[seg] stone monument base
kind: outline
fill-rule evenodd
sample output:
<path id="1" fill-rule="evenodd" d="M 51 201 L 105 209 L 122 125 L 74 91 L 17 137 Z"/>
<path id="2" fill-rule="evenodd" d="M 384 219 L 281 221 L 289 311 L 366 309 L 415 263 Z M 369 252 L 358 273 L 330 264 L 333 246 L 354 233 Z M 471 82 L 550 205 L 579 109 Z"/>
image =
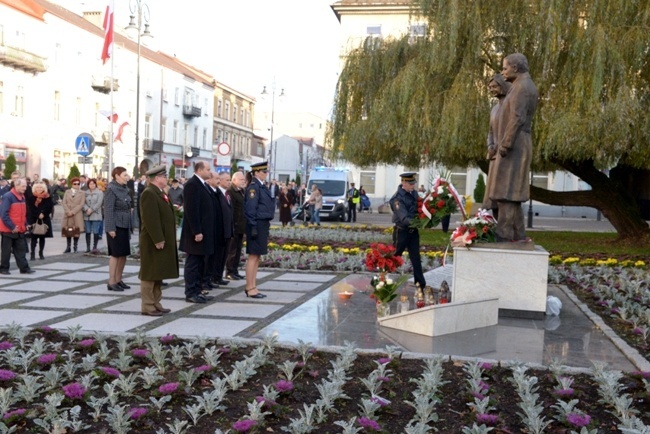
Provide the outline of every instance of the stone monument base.
<path id="1" fill-rule="evenodd" d="M 533 251 L 528 250 L 497 248 L 491 248 L 489 244 L 484 244 L 479 247 L 454 247 L 452 301 L 472 301 L 490 298 L 498 298 L 500 314 L 504 316 L 512 316 L 528 318 L 543 318 L 546 311 L 548 264 L 549 253 L 540 246 L 536 245 Z"/>
<path id="2" fill-rule="evenodd" d="M 498 299 L 493 298 L 468 301 L 456 301 L 449 303 L 433 305 L 398 314 L 377 318 L 380 326 L 396 329 L 433 337 L 495 325 L 498 321 Z"/>

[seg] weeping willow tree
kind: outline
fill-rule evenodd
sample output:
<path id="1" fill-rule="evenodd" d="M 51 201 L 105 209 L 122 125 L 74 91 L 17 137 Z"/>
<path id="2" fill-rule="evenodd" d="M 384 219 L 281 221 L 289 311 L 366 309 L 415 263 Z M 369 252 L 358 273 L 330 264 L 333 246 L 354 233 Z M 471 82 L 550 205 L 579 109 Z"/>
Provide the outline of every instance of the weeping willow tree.
<path id="1" fill-rule="evenodd" d="M 413 0 L 413 10 L 429 22 L 427 37 L 413 41 L 406 37 L 385 40 L 369 39 L 360 47 L 350 52 L 339 79 L 332 121 L 328 136 L 334 155 L 360 165 L 384 163 L 420 167 L 436 162 L 448 166 L 479 166 L 485 169 L 486 140 L 491 102 L 487 90 L 488 79 L 501 69 L 503 56 L 520 51 L 528 58 L 531 76 L 539 91 L 540 98 L 533 124 L 534 170 L 564 170 L 572 173 L 592 186 L 590 191 L 557 192 L 531 187 L 532 198 L 548 204 L 595 207 L 603 212 L 623 239 L 650 239 L 650 229 L 641 216 L 639 198 L 650 199 L 650 37 L 650 0 L 518 0 L 506 3 L 480 0 Z"/>

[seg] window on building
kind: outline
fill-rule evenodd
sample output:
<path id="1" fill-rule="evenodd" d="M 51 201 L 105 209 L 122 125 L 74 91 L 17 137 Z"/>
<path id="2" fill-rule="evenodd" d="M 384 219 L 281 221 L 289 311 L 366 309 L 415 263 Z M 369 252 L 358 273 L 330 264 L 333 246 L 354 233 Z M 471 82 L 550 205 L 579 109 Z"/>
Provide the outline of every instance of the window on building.
<path id="1" fill-rule="evenodd" d="M 162 98 L 164 102 L 168 102 L 168 94 L 167 89 L 163 89 L 163 93 Z"/>
<path id="2" fill-rule="evenodd" d="M 0 113 L 1 115 L 4 111 L 3 107 L 4 105 L 4 100 L 3 85 L 4 85 L 2 81 L 0 81 Z M 1 27 L 0 30 L 1 32 Z"/>
<path id="3" fill-rule="evenodd" d="M 177 144 L 179 144 L 178 138 L 179 128 L 179 121 L 175 120 L 174 119 L 173 124 L 172 139 L 172 143 Z"/>
<path id="4" fill-rule="evenodd" d="M 189 127 L 188 123 L 184 123 L 183 130 L 183 134 L 182 143 L 183 145 L 187 145 L 189 142 L 188 143 L 189 137 Z"/>
<path id="5" fill-rule="evenodd" d="M 222 130 L 220 129 L 218 129 L 216 133 L 215 143 L 221 143 L 222 139 Z"/>
<path id="6" fill-rule="evenodd" d="M 150 135 L 151 129 L 151 115 L 149 114 L 145 114 L 144 133 L 144 138 L 145 140 L 151 138 L 151 133 Z"/>
<path id="7" fill-rule="evenodd" d="M 204 100 L 204 104 L 203 108 L 204 116 L 208 116 L 208 98 L 205 98 Z"/>
<path id="8" fill-rule="evenodd" d="M 232 120 L 235 124 L 237 121 L 237 107 L 235 104 L 233 107 L 233 116 Z"/>
<path id="9" fill-rule="evenodd" d="M 222 100 L 220 99 L 218 99 L 217 104 L 217 117 L 221 117 L 222 115 Z"/>
<path id="10" fill-rule="evenodd" d="M 164 116 L 161 120 L 161 129 L 160 140 L 164 142 L 166 139 L 167 122 L 167 118 L 165 117 Z"/>
<path id="11" fill-rule="evenodd" d="M 100 108 L 100 104 L 99 103 L 95 103 L 94 118 L 94 126 L 97 127 L 99 126 L 99 116 L 100 116 L 99 112 Z"/>
<path id="12" fill-rule="evenodd" d="M 367 26 L 367 35 L 373 37 L 381 37 L 381 25 L 375 25 L 371 26 Z"/>
<path id="13" fill-rule="evenodd" d="M 227 131 L 224 131 L 223 137 L 223 141 L 226 142 L 228 142 L 228 136 L 229 136 Z"/>
<path id="14" fill-rule="evenodd" d="M 244 114 L 244 110 L 242 107 L 240 110 L 240 121 L 244 126 L 245 124 Z"/>
<path id="15" fill-rule="evenodd" d="M 54 121 L 60 121 L 60 102 L 61 104 L 60 96 L 60 92 L 55 90 L 54 95 Z"/>
<path id="16" fill-rule="evenodd" d="M 412 24 L 410 25 L 409 36 L 409 40 L 410 42 L 414 41 L 418 38 L 424 38 L 426 35 L 426 29 L 427 29 L 425 24 Z"/>
<path id="17" fill-rule="evenodd" d="M 76 97 L 75 116 L 75 121 L 77 125 L 81 124 L 82 112 L 82 101 L 80 97 Z"/>
<path id="18" fill-rule="evenodd" d="M 193 145 L 195 148 L 198 144 L 198 137 L 199 135 L 198 130 L 198 126 L 195 126 L 194 128 L 193 141 Z"/>
<path id="19" fill-rule="evenodd" d="M 467 178 L 467 168 L 457 166 L 449 169 L 450 173 L 451 173 L 450 178 L 451 183 L 452 183 L 459 195 L 469 195 L 473 194 L 473 191 L 468 191 Z M 420 182 L 421 185 L 424 182 Z"/>
<path id="20" fill-rule="evenodd" d="M 376 167 L 371 166 L 367 166 L 360 169 L 360 181 L 359 186 L 363 186 L 363 187 L 367 194 L 371 195 L 375 194 L 376 184 Z"/>
<path id="21" fill-rule="evenodd" d="M 203 149 L 207 149 L 207 142 L 208 132 L 207 128 L 204 128 L 203 131 L 202 141 L 202 145 Z"/>
<path id="22" fill-rule="evenodd" d="M 179 106 L 180 104 L 180 92 L 179 88 L 175 88 L 174 98 L 174 102 L 176 106 Z"/>
<path id="23" fill-rule="evenodd" d="M 532 185 L 540 188 L 547 189 L 548 189 L 549 179 L 549 173 L 547 172 L 533 172 L 532 177 Z"/>
<path id="24" fill-rule="evenodd" d="M 228 120 L 230 119 L 230 103 L 231 102 L 227 101 L 225 103 L 225 109 L 224 118 Z"/>
<path id="25" fill-rule="evenodd" d="M 15 116 L 19 117 L 23 117 L 24 115 L 24 104 L 23 87 L 19 86 L 15 97 L 14 110 Z"/>

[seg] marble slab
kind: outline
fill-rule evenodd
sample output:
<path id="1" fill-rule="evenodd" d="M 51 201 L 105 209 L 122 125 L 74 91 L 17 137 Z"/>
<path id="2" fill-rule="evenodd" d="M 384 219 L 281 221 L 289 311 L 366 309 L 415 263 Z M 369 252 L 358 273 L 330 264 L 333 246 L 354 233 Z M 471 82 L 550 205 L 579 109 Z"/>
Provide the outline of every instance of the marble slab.
<path id="1" fill-rule="evenodd" d="M 58 294 L 22 304 L 22 306 L 33 307 L 43 307 L 63 309 L 84 309 L 115 301 L 119 297 L 108 296 L 88 295 Z"/>
<path id="2" fill-rule="evenodd" d="M 543 315 L 546 310 L 548 266 L 549 253 L 540 246 L 535 246 L 535 251 L 463 247 L 454 248 L 453 280 L 452 301 L 470 301 L 488 298 L 499 298 L 499 309 L 506 310 L 510 313 L 535 314 Z"/>
<path id="3" fill-rule="evenodd" d="M 496 325 L 498 321 L 498 298 L 485 299 L 465 302 L 459 301 L 429 306 L 393 315 L 378 318 L 379 326 L 407 331 L 413 333 L 429 336 L 439 336 Z"/>

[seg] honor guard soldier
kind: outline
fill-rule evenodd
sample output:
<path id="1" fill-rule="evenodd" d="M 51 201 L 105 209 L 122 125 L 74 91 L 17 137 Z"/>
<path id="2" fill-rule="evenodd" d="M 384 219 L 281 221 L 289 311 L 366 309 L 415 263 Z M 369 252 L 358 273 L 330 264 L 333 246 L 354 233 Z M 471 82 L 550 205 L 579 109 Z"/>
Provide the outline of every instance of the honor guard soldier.
<path id="1" fill-rule="evenodd" d="M 415 172 L 407 172 L 401 174 L 401 184 L 398 188 L 396 193 L 390 198 L 390 206 L 393 213 L 392 222 L 394 223 L 393 242 L 395 246 L 397 256 L 401 256 L 404 250 L 407 250 L 413 267 L 414 281 L 420 288 L 424 288 L 426 284 L 422 268 L 420 254 L 420 242 L 418 229 L 410 227 L 411 222 L 416 216 L 418 212 L 417 208 L 418 198 L 417 192 L 415 191 L 417 182 Z"/>
<path id="2" fill-rule="evenodd" d="M 260 256 L 267 254 L 270 223 L 274 216 L 275 210 L 275 200 L 272 196 L 270 190 L 264 184 L 268 176 L 268 162 L 262 162 L 251 165 L 251 170 L 247 175 L 248 185 L 245 195 L 244 213 L 246 218 L 246 252 L 248 256 L 246 267 L 246 287 L 245 292 L 247 297 L 264 299 L 265 295 L 261 294 L 256 287 L 256 278 Z"/>

